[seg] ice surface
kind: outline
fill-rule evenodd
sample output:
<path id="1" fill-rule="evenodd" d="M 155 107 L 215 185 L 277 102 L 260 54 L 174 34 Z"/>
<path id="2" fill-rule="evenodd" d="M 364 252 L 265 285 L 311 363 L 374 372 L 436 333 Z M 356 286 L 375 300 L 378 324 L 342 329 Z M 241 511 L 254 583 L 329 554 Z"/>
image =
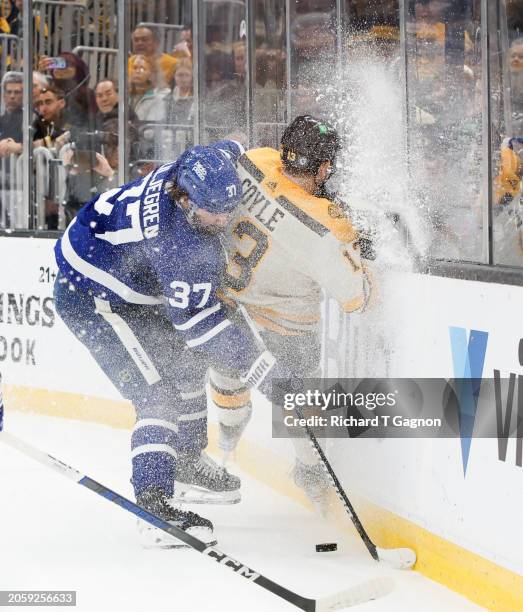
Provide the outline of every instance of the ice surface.
<path id="1" fill-rule="evenodd" d="M 138 540 L 135 516 L 5 446 L 0 444 L 0 590 L 15 589 L 21 590 L 42 589 L 78 590 L 76 610 L 84 612 L 168 612 L 201 612 L 280 611 L 298 609 L 192 550 L 143 550 Z M 373 575 L 393 575 L 397 587 L 390 596 L 360 607 L 368 611 L 437 612 L 444 610 L 477 610 L 481 608 L 416 573 L 390 570 L 374 563 L 357 537 L 346 536 L 325 525 L 312 513 L 249 477 L 243 474 L 243 502 L 234 506 L 201 506 L 192 508 L 213 520 L 221 550 L 285 586 L 307 597 L 316 597 L 337 592 Z M 13 433 L 123 494 L 131 497 L 128 454 L 130 432 L 81 422 L 8 412 L 5 426 Z M 338 553 L 314 553 L 315 543 L 338 541 Z"/>

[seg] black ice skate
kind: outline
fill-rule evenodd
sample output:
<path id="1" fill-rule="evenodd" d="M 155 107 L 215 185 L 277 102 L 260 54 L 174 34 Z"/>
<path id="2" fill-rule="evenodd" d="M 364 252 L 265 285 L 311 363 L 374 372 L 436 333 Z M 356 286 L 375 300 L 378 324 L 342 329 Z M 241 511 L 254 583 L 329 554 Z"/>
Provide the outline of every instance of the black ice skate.
<path id="1" fill-rule="evenodd" d="M 205 452 L 199 453 L 192 453 L 178 454 L 177 470 L 175 486 L 175 493 L 173 501 L 178 503 L 234 504 L 239 502 L 241 498 L 240 491 L 241 482 L 239 478 L 229 473 L 225 468 L 218 465 Z"/>
<path id="2" fill-rule="evenodd" d="M 173 507 L 162 489 L 154 486 L 147 489 L 137 496 L 137 504 L 153 514 L 203 541 L 208 545 L 214 545 L 218 542 L 213 538 L 213 526 L 211 522 L 195 513 L 183 511 Z M 187 547 L 187 545 L 165 532 L 154 527 L 150 524 L 140 520 L 138 527 L 144 547 L 177 548 Z"/>

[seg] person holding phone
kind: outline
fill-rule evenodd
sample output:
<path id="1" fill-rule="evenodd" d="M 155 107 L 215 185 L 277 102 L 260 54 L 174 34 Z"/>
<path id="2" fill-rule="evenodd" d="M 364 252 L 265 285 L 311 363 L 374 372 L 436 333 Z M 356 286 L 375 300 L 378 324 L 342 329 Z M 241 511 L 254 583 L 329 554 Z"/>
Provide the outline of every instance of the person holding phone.
<path id="1" fill-rule="evenodd" d="M 96 111 L 96 104 L 94 92 L 88 86 L 90 75 L 87 64 L 79 57 L 71 52 L 63 52 L 55 57 L 41 56 L 37 69 L 41 72 L 49 74 L 55 87 L 59 89 L 64 93 L 67 109 L 66 114 L 69 122 L 76 127 L 86 127 L 90 132 L 94 127 L 94 119 Z"/>

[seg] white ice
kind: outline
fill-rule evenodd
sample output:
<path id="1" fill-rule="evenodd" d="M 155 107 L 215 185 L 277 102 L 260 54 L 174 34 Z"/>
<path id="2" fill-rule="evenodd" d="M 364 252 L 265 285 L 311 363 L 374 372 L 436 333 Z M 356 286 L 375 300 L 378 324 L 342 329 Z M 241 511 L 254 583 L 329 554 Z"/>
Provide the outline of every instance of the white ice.
<path id="1" fill-rule="evenodd" d="M 144 550 L 139 543 L 134 515 L 0 443 L 0 590 L 77 590 L 77 611 L 88 612 L 184 612 L 289 611 L 297 608 L 192 550 Z M 414 572 L 395 571 L 375 564 L 356 535 L 344 536 L 321 524 L 320 519 L 300 506 L 247 476 L 243 475 L 243 501 L 235 506 L 201 506 L 191 508 L 213 520 L 220 549 L 270 578 L 307 597 L 316 597 L 340 591 L 368 577 L 381 574 L 394 576 L 396 583 L 394 593 L 360 607 L 361 611 L 438 612 L 442 610 L 480 610 L 478 606 Z M 6 429 L 102 483 L 131 498 L 129 455 L 129 432 L 93 424 L 11 412 L 6 414 Z M 338 553 L 314 553 L 315 542 L 338 541 Z"/>

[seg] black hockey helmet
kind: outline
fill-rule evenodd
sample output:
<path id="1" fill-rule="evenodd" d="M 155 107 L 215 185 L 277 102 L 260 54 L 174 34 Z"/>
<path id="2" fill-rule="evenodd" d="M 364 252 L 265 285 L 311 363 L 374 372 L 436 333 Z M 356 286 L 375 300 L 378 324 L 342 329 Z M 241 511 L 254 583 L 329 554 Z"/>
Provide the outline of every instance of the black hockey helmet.
<path id="1" fill-rule="evenodd" d="M 284 166 L 299 172 L 316 174 L 321 164 L 326 161 L 332 161 L 333 170 L 337 153 L 340 148 L 340 141 L 337 131 L 330 125 L 307 115 L 302 115 L 295 118 L 287 127 L 282 135 L 280 153 Z"/>

